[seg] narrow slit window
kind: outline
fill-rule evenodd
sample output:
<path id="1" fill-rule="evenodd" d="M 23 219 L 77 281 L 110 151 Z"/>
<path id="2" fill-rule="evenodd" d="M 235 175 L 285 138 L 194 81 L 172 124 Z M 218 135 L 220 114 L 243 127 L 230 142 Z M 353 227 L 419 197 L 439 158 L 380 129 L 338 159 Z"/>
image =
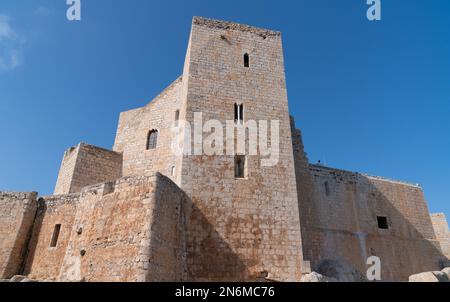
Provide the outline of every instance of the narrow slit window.
<path id="1" fill-rule="evenodd" d="M 147 150 L 156 149 L 157 146 L 158 132 L 157 130 L 153 130 L 149 132 L 147 140 Z"/>
<path id="2" fill-rule="evenodd" d="M 249 55 L 247 52 L 245 55 L 244 53 L 244 67 L 249 68 L 250 64 L 250 60 Z"/>
<path id="3" fill-rule="evenodd" d="M 180 111 L 178 110 L 176 110 L 175 115 L 175 122 L 177 126 L 178 124 L 178 123 L 180 115 Z"/>
<path id="4" fill-rule="evenodd" d="M 235 157 L 235 178 L 240 179 L 246 178 L 247 177 L 246 172 L 246 157 L 244 156 L 239 155 Z"/>
<path id="5" fill-rule="evenodd" d="M 378 216 L 377 219 L 379 229 L 383 229 L 385 230 L 389 229 L 389 226 L 387 217 L 382 216 Z"/>
<path id="6" fill-rule="evenodd" d="M 330 195 L 330 191 L 329 184 L 328 182 L 324 182 L 326 183 L 324 184 L 326 196 L 329 196 Z"/>
<path id="7" fill-rule="evenodd" d="M 244 118 L 244 107 L 242 103 L 239 107 L 239 121 L 242 125 Z"/>
<path id="8" fill-rule="evenodd" d="M 244 118 L 244 106 L 243 104 L 237 105 L 239 104 L 235 104 L 235 113 L 234 111 L 235 123 L 238 124 L 243 124 Z"/>
<path id="9" fill-rule="evenodd" d="M 57 246 L 58 240 L 60 233 L 61 228 L 61 224 L 56 224 L 58 225 L 55 225 L 51 241 L 51 243 L 50 247 L 55 247 Z"/>

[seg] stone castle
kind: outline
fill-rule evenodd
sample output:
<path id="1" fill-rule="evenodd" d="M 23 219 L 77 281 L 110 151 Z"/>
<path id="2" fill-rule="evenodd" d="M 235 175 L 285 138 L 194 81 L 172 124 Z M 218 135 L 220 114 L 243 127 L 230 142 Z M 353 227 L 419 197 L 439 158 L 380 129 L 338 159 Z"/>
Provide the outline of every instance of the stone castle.
<path id="1" fill-rule="evenodd" d="M 0 280 L 23 274 L 34 280 L 80 281 L 300 281 L 303 275 L 315 271 L 331 276 L 345 269 L 365 277 L 368 257 L 378 256 L 382 264 L 382 279 L 388 281 L 406 281 L 410 275 L 421 272 L 438 270 L 447 264 L 450 253 L 450 234 L 445 216 L 441 214 L 430 215 L 421 186 L 310 164 L 304 151 L 301 134 L 289 114 L 281 33 L 234 23 L 194 17 L 182 75 L 150 103 L 141 108 L 121 113 L 114 146 L 112 151 L 81 143 L 65 152 L 53 196 L 38 197 L 37 193 L 0 193 Z M 204 120 L 215 119 L 224 123 L 228 120 L 279 120 L 279 161 L 277 165 L 266 167 L 260 164 L 260 156 L 219 156 L 175 154 L 170 148 L 175 135 L 171 129 L 175 121 L 193 122 L 195 112 L 202 112 Z"/>

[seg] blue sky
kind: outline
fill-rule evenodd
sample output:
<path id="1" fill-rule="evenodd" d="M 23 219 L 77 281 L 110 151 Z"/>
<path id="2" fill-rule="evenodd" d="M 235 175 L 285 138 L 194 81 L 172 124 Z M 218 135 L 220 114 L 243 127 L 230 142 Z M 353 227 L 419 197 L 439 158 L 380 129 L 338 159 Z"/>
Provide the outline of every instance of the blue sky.
<path id="1" fill-rule="evenodd" d="M 229 20 L 283 31 L 290 109 L 303 133 L 306 149 L 312 162 L 322 161 L 329 166 L 418 183 L 424 187 L 431 211 L 445 212 L 450 218 L 450 0 L 382 0 L 382 22 L 369 22 L 366 17 L 366 0 L 240 1 L 212 1 L 82 0 L 82 22 L 67 21 L 65 0 L 2 0 L 0 4 L 0 189 L 11 191 L 38 191 L 42 194 L 52 193 L 64 150 L 81 141 L 109 148 L 113 144 L 119 112 L 144 105 L 181 74 L 192 16 L 197 15 Z"/>

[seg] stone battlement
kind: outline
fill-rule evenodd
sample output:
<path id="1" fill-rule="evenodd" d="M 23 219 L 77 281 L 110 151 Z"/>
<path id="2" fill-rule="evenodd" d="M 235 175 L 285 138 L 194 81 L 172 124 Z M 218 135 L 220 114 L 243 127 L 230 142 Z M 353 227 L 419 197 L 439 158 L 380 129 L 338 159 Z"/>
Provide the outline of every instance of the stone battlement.
<path id="1" fill-rule="evenodd" d="M 280 36 L 281 32 L 251 26 L 237 23 L 219 20 L 205 18 L 203 17 L 193 17 L 193 25 L 205 26 L 211 28 L 221 29 L 226 30 L 233 30 L 252 33 L 258 35 L 262 37 L 275 36 Z"/>
<path id="2" fill-rule="evenodd" d="M 37 195 L 37 192 L 6 192 L 0 191 L 0 200 L 2 200 L 6 198 L 10 198 L 19 200 L 23 200 L 36 199 Z"/>
<path id="3" fill-rule="evenodd" d="M 363 173 L 349 171 L 325 166 L 316 164 L 310 164 L 310 169 L 314 171 L 328 171 L 331 173 L 339 174 L 341 175 L 345 175 L 349 177 L 355 177 L 359 175 L 362 176 L 375 180 L 397 184 L 404 185 L 417 188 L 423 188 L 418 184 L 414 184 L 409 182 L 397 180 L 379 176 L 375 176 Z"/>

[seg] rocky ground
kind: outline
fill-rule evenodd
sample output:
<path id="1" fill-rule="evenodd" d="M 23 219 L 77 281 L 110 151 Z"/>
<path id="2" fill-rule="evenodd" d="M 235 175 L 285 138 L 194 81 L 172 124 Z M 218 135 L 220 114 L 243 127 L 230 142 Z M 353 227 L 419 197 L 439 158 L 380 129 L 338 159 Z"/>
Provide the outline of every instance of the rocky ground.
<path id="1" fill-rule="evenodd" d="M 329 276 L 325 276 L 316 272 L 314 272 L 307 274 L 302 277 L 301 282 L 311 283 L 334 282 L 368 282 L 361 274 L 354 271 L 350 271 L 342 269 L 337 270 L 333 270 Z M 441 271 L 427 272 L 422 273 L 413 275 L 409 277 L 409 282 L 450 282 L 450 266 Z M 15 276 L 11 279 L 0 279 L 0 282 L 55 282 L 50 280 L 40 281 L 33 280 L 29 279 L 25 276 Z"/>
<path id="2" fill-rule="evenodd" d="M 325 276 L 321 274 L 315 272 L 302 276 L 301 282 L 358 282 L 366 282 L 366 280 L 363 280 L 360 275 L 353 272 L 342 271 L 338 272 L 332 276 Z M 450 282 L 450 267 L 441 270 L 443 271 L 426 272 L 410 276 L 409 278 L 409 282 Z"/>
<path id="3" fill-rule="evenodd" d="M 446 268 L 441 271 L 431 272 L 427 272 L 410 276 L 409 281 L 410 282 L 450 282 L 450 267 Z"/>
<path id="4" fill-rule="evenodd" d="M 0 279 L 0 283 L 3 282 L 12 282 L 16 283 L 21 282 L 27 283 L 34 282 L 53 282 L 49 280 L 42 281 L 32 280 L 28 278 L 25 276 L 14 276 L 13 278 L 9 279 Z"/>

